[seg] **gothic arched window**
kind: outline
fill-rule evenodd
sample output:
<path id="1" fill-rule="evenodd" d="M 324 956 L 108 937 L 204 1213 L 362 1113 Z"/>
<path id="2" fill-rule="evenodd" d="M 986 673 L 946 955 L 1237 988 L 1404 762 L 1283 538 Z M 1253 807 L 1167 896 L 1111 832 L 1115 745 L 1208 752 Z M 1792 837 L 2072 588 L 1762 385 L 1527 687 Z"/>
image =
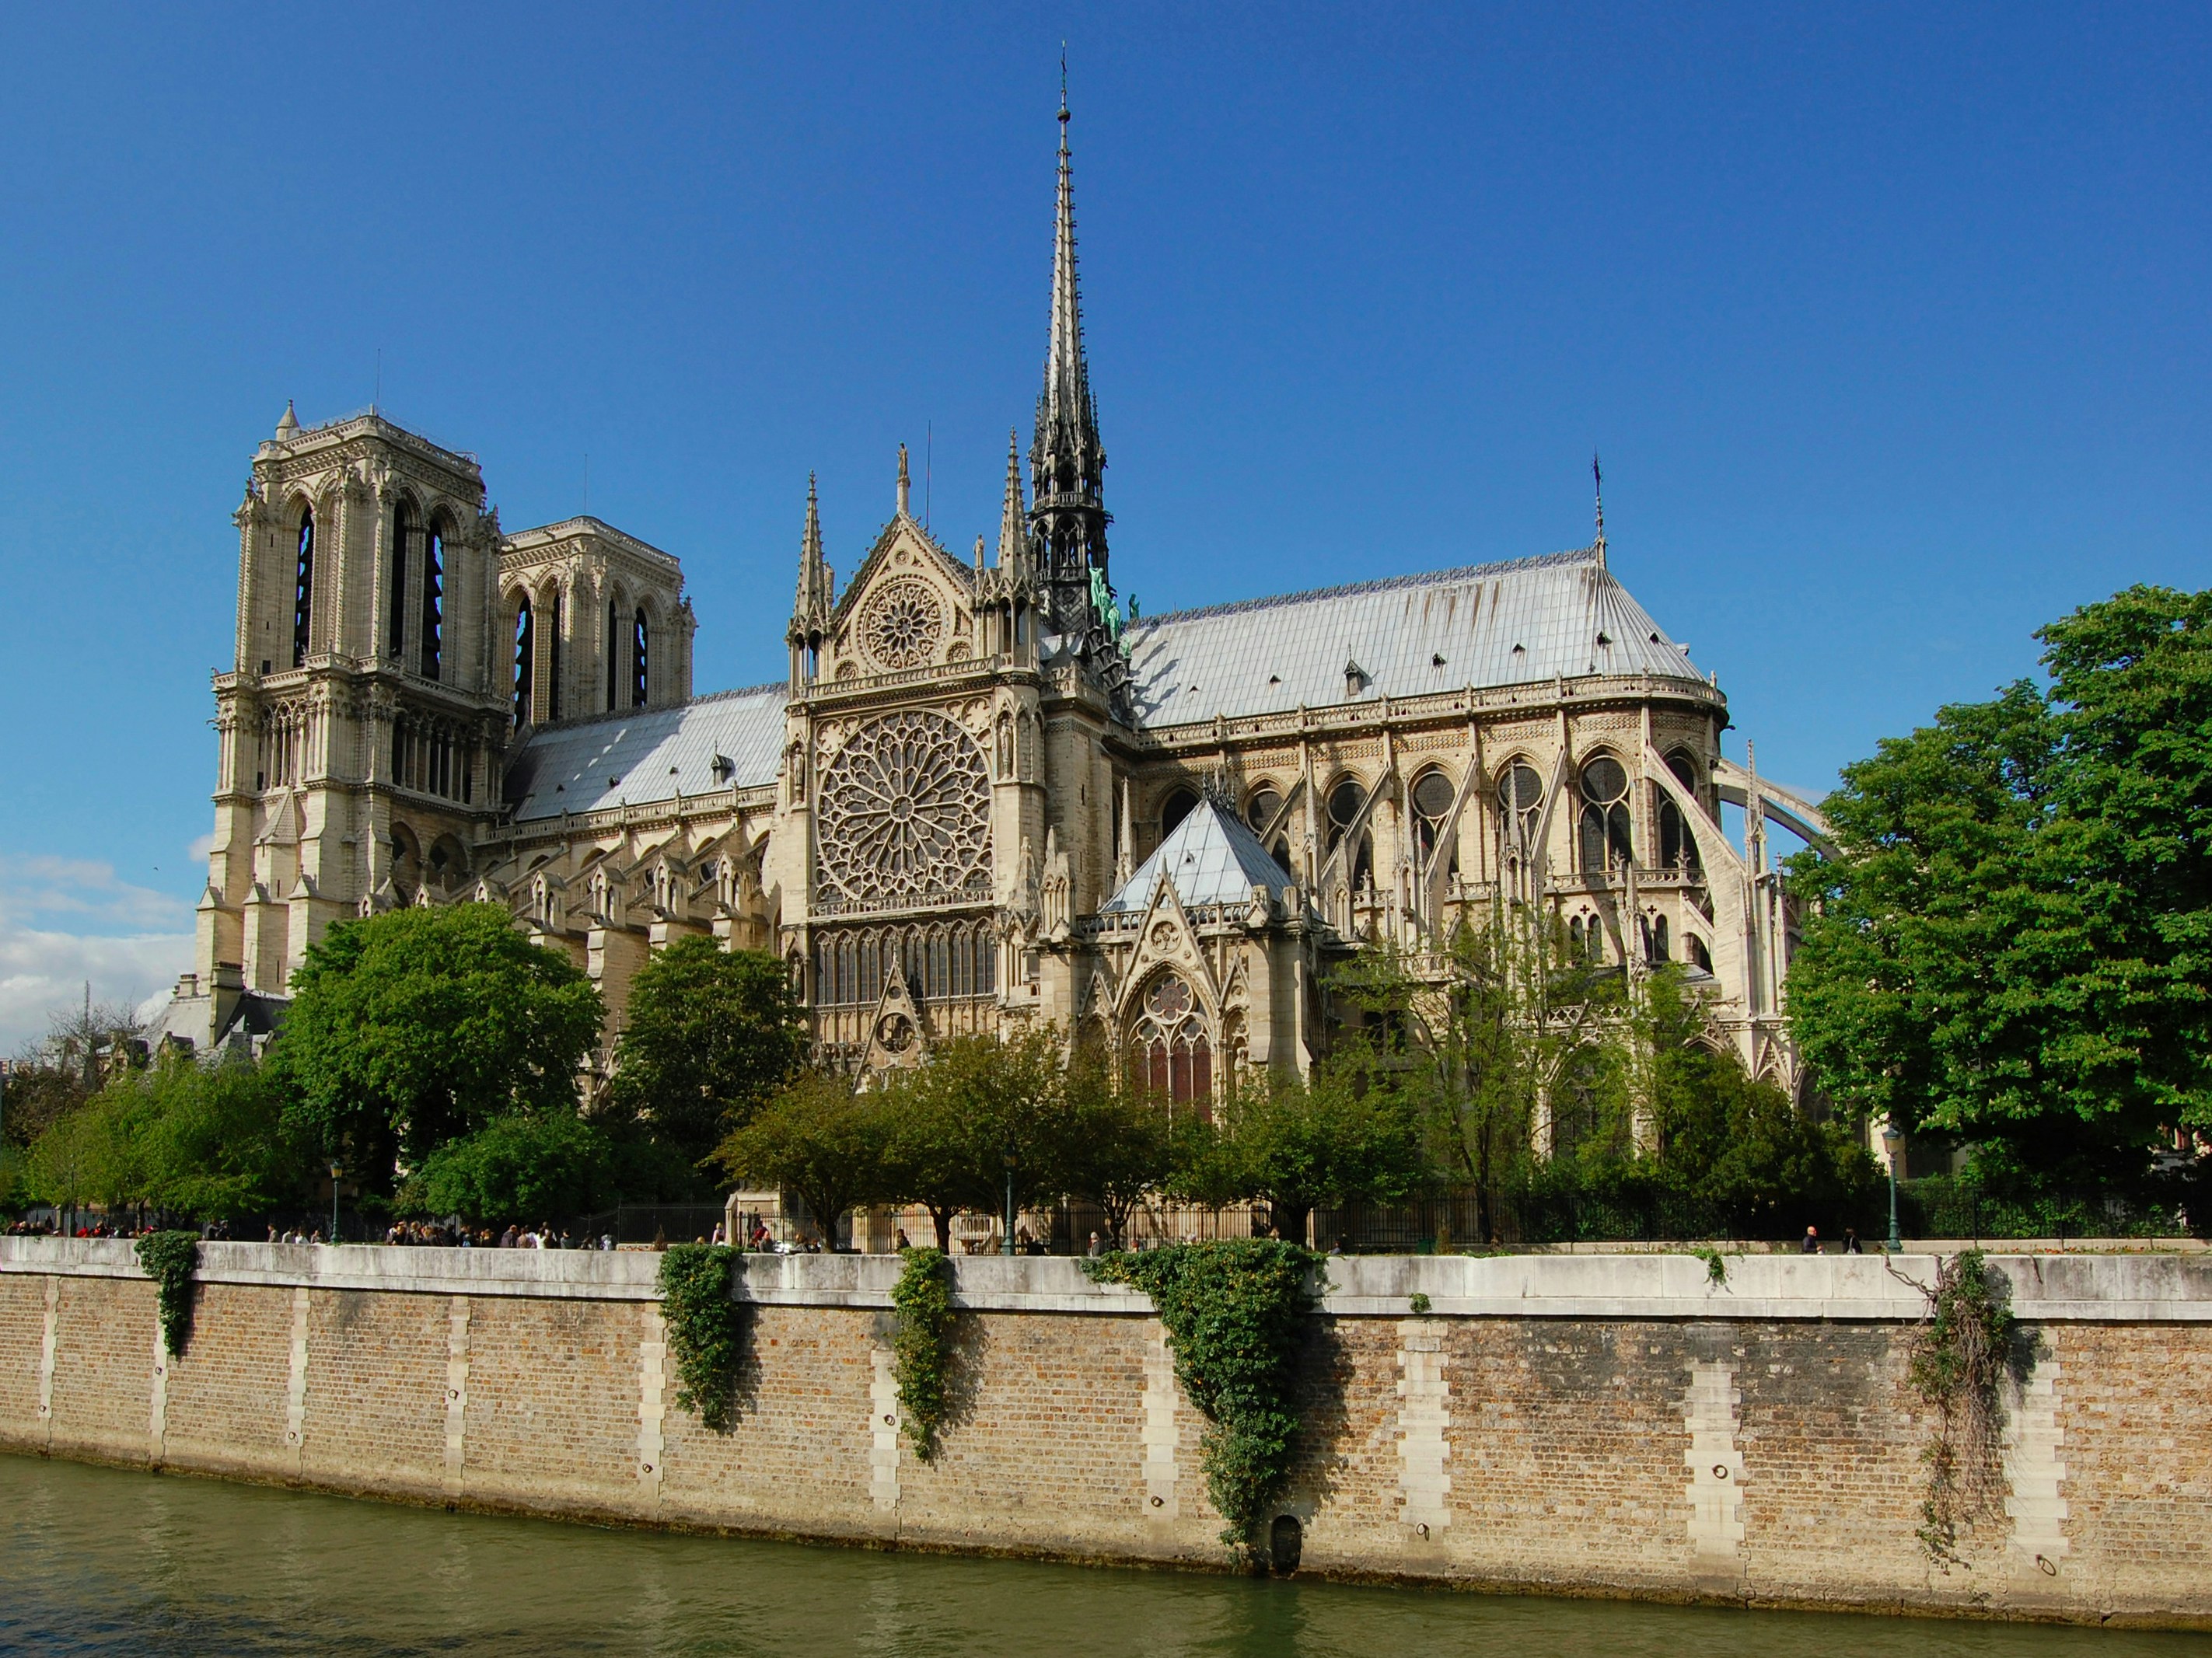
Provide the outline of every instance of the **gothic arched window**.
<path id="1" fill-rule="evenodd" d="M 1670 958 L 1669 924 L 1667 916 L 1662 914 L 1656 917 L 1651 923 L 1651 952 L 1654 962 L 1660 964 L 1666 963 Z"/>
<path id="2" fill-rule="evenodd" d="M 1536 775 L 1536 768 L 1523 759 L 1516 761 L 1498 775 L 1498 809 L 1505 828 L 1505 845 L 1525 858 L 1536 849 L 1536 823 L 1544 816 L 1544 780 Z"/>
<path id="3" fill-rule="evenodd" d="M 1585 764 L 1580 775 L 1580 789 L 1584 803 L 1581 815 L 1578 843 L 1580 868 L 1586 873 L 1603 874 L 1632 857 L 1631 817 L 1627 805 L 1629 785 L 1626 771 L 1617 759 L 1601 753 Z"/>
<path id="4" fill-rule="evenodd" d="M 1162 808 L 1161 822 L 1163 837 L 1172 833 L 1179 824 L 1198 805 L 1198 797 L 1190 790 L 1178 787 L 1168 796 Z"/>
<path id="5" fill-rule="evenodd" d="M 1328 797 L 1327 807 L 1328 823 L 1326 850 L 1333 852 L 1352 824 L 1357 820 L 1365 799 L 1365 790 L 1357 778 L 1346 777 L 1337 784 Z"/>
<path id="6" fill-rule="evenodd" d="M 519 600 L 514 641 L 514 723 L 518 729 L 531 724 L 533 717 L 534 665 L 534 610 L 526 595 Z"/>
<path id="7" fill-rule="evenodd" d="M 1146 993 L 1132 1036 L 1132 1061 L 1138 1078 L 1151 1093 L 1177 1103 L 1198 1103 L 1202 1120 L 1209 1119 L 1212 1089 L 1212 1053 L 1209 1036 L 1189 983 L 1170 973 L 1157 980 Z"/>
<path id="8" fill-rule="evenodd" d="M 433 524 L 425 537 L 421 616 L 421 674 L 425 679 L 436 680 L 441 677 L 443 609 L 443 574 L 444 533 L 441 526 Z"/>
<path id="9" fill-rule="evenodd" d="M 303 666 L 310 647 L 314 570 L 315 529 L 312 507 L 303 505 L 295 550 L 295 597 L 292 666 Z"/>
<path id="10" fill-rule="evenodd" d="M 605 634 L 605 710 L 611 713 L 617 708 L 619 681 L 619 614 L 617 605 L 611 600 L 608 607 Z"/>
<path id="11" fill-rule="evenodd" d="M 1419 854 L 1419 866 L 1425 872 L 1435 862 L 1439 844 L 1457 793 L 1449 777 L 1440 770 L 1431 769 L 1417 779 L 1410 792 L 1414 837 Z M 1457 870 L 1456 847 L 1450 850 L 1450 868 Z"/>
<path id="12" fill-rule="evenodd" d="M 648 695 L 648 626 L 646 610 L 641 606 L 635 612 L 632 663 L 632 707 L 641 708 L 647 705 Z"/>
<path id="13" fill-rule="evenodd" d="M 562 658 L 565 628 L 565 596 L 557 587 L 553 594 L 550 637 L 548 642 L 549 671 L 546 703 L 548 721 L 558 721 L 562 716 Z"/>
<path id="14" fill-rule="evenodd" d="M 403 498 L 395 505 L 390 564 L 391 574 L 388 649 L 395 658 L 404 653 L 408 629 L 409 571 L 422 531 L 409 501 Z"/>
<path id="15" fill-rule="evenodd" d="M 1697 870 L 1702 867 L 1694 835 L 1672 796 L 1662 794 L 1657 815 L 1662 867 L 1671 869 Z M 1668 768 L 1685 788 L 1694 795 L 1698 787 L 1693 763 L 1686 750 L 1675 750 L 1666 756 Z"/>
<path id="16" fill-rule="evenodd" d="M 1264 834 L 1281 806 L 1283 796 L 1273 786 L 1263 783 L 1253 789 L 1246 799 L 1245 820 L 1255 835 Z"/>

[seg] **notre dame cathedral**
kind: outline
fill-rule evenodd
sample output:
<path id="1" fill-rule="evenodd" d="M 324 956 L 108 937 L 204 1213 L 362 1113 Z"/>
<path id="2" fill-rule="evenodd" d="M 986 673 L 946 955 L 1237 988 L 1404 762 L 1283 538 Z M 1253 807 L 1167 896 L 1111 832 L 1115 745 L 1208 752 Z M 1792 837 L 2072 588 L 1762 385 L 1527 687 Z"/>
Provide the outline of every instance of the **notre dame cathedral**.
<path id="1" fill-rule="evenodd" d="M 220 751 L 210 880 L 198 908 L 196 969 L 179 981 L 165 1028 L 203 1048 L 273 1029 L 302 953 L 335 921 L 401 905 L 488 901 L 597 981 L 609 1009 L 603 1076 L 633 975 L 653 949 L 687 933 L 781 954 L 803 989 L 821 1060 L 858 1070 L 915 1063 L 945 1036 L 1048 1023 L 1113 1042 L 1159 1092 L 1202 1101 L 1249 1066 L 1304 1070 L 1328 1046 L 1331 970 L 1358 950 L 1393 944 L 1416 959 L 1508 898 L 1549 908 L 1582 950 L 1632 975 L 1672 959 L 1713 990 L 1717 1029 L 1754 1072 L 1798 1082 L 1780 1005 L 1791 919 L 1765 841 L 1770 819 L 1821 844 L 1816 809 L 1722 757 L 1726 698 L 1610 573 L 1602 519 L 1588 548 L 1142 618 L 1123 611 L 1111 582 L 1103 448 L 1081 331 L 1066 109 L 1062 108 L 1048 349 L 1027 459 L 1011 446 L 996 547 L 957 556 L 912 516 L 902 450 L 894 513 L 841 586 L 809 491 L 784 683 L 695 695 L 692 616 L 678 558 L 589 516 L 512 533 L 500 525 L 477 463 L 369 413 L 304 428 L 290 410 L 256 453 L 242 505 L 235 665 L 214 678 Z M 1723 802 L 1744 808 L 1741 847 L 1721 832 Z"/>

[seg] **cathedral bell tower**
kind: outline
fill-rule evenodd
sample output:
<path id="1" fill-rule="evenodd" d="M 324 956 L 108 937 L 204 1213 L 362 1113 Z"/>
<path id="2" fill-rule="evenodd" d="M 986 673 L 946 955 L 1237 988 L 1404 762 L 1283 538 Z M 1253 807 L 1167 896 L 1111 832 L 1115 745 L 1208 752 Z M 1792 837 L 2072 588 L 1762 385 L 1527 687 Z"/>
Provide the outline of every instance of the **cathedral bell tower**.
<path id="1" fill-rule="evenodd" d="M 195 967 L 177 994 L 197 1042 L 228 1029 L 242 996 L 283 999 L 304 953 L 332 921 L 370 909 L 457 892 L 471 877 L 473 841 L 497 814 L 508 723 L 494 596 L 500 534 L 477 463 L 369 413 L 304 429 L 289 404 L 270 440 L 259 446 L 236 521 L 240 537 L 237 635 L 233 666 L 214 677 L 221 748 L 209 883 L 200 903 Z"/>

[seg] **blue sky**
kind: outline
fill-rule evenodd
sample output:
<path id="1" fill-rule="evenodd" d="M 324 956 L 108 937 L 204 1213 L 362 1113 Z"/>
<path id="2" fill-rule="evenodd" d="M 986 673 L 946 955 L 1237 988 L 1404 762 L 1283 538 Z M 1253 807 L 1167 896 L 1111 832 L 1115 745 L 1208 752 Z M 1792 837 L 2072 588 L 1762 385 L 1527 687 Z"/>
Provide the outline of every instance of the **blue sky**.
<path id="1" fill-rule="evenodd" d="M 1766 774 L 1816 789 L 1879 738 L 2031 669 L 2034 626 L 2134 580 L 2203 586 L 2207 561 L 2209 22 L 2203 8 L 1360 7 L 575 9 L 10 9 L 0 23 L 0 625 L 9 786 L 0 793 L 0 1046 L 10 1046 L 88 975 L 97 995 L 148 994 L 186 963 L 214 757 L 207 677 L 229 644 L 241 481 L 289 396 L 313 423 L 383 398 L 392 417 L 478 454 L 508 527 L 591 511 L 682 556 L 698 615 L 702 689 L 775 676 L 808 471 L 819 471 L 831 560 L 846 571 L 891 507 L 895 446 L 912 444 L 939 535 L 959 546 L 994 525 L 1007 427 L 1029 420 L 1044 343 L 1058 49 L 1069 41 L 1086 319 L 1108 450 L 1116 584 L 1152 610 L 1577 545 L 1589 538 L 1589 459 L 1603 451 L 1615 571 L 1719 680 Z"/>

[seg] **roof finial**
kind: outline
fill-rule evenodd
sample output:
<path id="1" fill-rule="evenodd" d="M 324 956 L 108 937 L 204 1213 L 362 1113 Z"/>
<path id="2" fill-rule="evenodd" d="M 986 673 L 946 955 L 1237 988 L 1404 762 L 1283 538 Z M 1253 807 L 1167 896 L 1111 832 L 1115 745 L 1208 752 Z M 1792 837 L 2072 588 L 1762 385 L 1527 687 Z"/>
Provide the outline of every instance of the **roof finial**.
<path id="1" fill-rule="evenodd" d="M 1595 509 L 1595 550 L 1601 566 L 1605 561 L 1607 550 L 1602 501 L 1602 475 L 1599 455 L 1594 451 L 1593 459 L 1593 470 Z"/>
<path id="2" fill-rule="evenodd" d="M 902 443 L 899 446 L 896 489 L 896 513 L 901 519 L 909 516 L 910 497 L 910 477 L 907 446 Z"/>
<path id="3" fill-rule="evenodd" d="M 1065 126 L 1070 118 L 1067 92 L 1067 72 L 1066 44 L 1063 39 L 1060 55 L 1060 65 L 1061 93 L 1059 118 L 1063 126 L 1063 149 L 1065 146 Z"/>

